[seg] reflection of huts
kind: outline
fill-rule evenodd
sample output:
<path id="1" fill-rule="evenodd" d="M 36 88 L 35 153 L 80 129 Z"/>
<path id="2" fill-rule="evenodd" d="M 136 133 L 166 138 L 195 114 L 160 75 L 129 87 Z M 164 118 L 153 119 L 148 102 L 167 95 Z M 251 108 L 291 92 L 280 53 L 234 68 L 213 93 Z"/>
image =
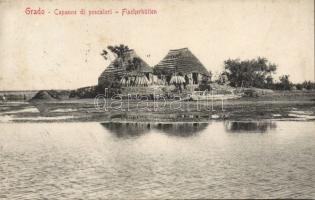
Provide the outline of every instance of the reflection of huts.
<path id="1" fill-rule="evenodd" d="M 232 122 L 228 121 L 224 123 L 225 129 L 229 132 L 236 133 L 243 132 L 262 133 L 264 133 L 272 129 L 274 129 L 277 127 L 275 123 L 273 122 L 268 121 L 254 122 Z"/>
<path id="2" fill-rule="evenodd" d="M 143 123 L 101 123 L 101 124 L 105 129 L 109 131 L 117 137 L 136 137 L 146 133 L 150 131 L 150 127 L 149 124 Z"/>
<path id="3" fill-rule="evenodd" d="M 174 78 L 172 79 L 173 76 L 177 76 L 176 80 L 185 80 L 185 84 L 198 85 L 204 77 L 208 77 L 209 73 L 203 65 L 191 52 L 188 48 L 184 48 L 180 49 L 170 50 L 166 56 L 154 67 L 154 72 L 160 79 L 164 80 L 168 83 L 174 82 Z M 178 78 L 180 76 L 183 78 Z"/>
<path id="4" fill-rule="evenodd" d="M 201 132 L 207 128 L 208 124 L 209 123 L 190 123 L 186 122 L 184 123 L 169 123 L 171 124 L 165 123 L 158 123 L 155 128 L 169 135 L 176 136 L 187 137 L 195 135 Z"/>
<path id="5" fill-rule="evenodd" d="M 123 54 L 123 56 L 117 58 L 113 61 L 110 64 L 101 74 L 98 79 L 98 84 L 101 85 L 108 81 L 117 80 L 121 82 L 123 86 L 146 86 L 150 84 L 153 80 L 152 69 L 149 65 L 138 56 L 134 50 L 129 50 Z"/>
<path id="6" fill-rule="evenodd" d="M 132 123 L 101 123 L 101 124 L 104 128 L 112 133 L 117 137 L 127 137 L 125 138 L 140 136 L 149 132 L 153 129 L 155 129 L 172 136 L 187 137 L 193 136 L 203 131 L 207 128 L 208 124 L 209 123 L 134 123 L 130 122 Z"/>

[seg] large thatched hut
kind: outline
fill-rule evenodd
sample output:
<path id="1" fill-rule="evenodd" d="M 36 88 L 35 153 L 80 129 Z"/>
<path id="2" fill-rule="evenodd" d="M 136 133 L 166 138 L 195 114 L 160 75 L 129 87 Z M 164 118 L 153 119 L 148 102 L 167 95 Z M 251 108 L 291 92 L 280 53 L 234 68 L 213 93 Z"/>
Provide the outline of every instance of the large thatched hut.
<path id="1" fill-rule="evenodd" d="M 153 69 L 143 60 L 137 55 L 135 51 L 131 49 L 123 53 L 123 55 L 114 59 L 109 65 L 101 74 L 98 79 L 98 84 L 101 85 L 113 81 L 118 81 L 124 86 L 145 86 L 149 84 L 153 81 Z"/>
<path id="2" fill-rule="evenodd" d="M 166 56 L 154 67 L 154 72 L 160 79 L 164 80 L 168 83 L 170 83 L 175 79 L 172 77 L 177 77 L 176 80 L 182 80 L 184 77 L 185 84 L 196 85 L 200 84 L 203 78 L 209 77 L 209 73 L 202 63 L 196 58 L 188 48 L 178 49 L 170 50 Z M 178 77 L 183 77 L 179 79 Z"/>

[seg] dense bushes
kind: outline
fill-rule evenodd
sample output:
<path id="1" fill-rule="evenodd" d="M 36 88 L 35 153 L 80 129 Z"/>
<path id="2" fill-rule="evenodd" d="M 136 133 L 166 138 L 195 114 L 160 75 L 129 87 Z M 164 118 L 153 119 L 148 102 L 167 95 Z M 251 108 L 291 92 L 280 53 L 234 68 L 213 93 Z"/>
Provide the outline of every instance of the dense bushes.
<path id="1" fill-rule="evenodd" d="M 107 91 L 109 96 L 114 96 L 116 94 L 121 94 L 122 90 L 122 86 L 119 80 L 120 79 L 114 78 L 116 79 L 112 78 L 114 79 L 107 79 L 102 82 L 102 84 L 99 84 L 96 89 L 97 93 L 100 94 L 104 94 L 105 92 L 105 88 L 109 88 L 108 89 Z"/>
<path id="2" fill-rule="evenodd" d="M 257 57 L 257 59 L 245 60 L 233 59 L 229 59 L 224 62 L 224 71 L 220 73 L 219 77 L 214 81 L 220 84 L 228 84 L 234 87 L 244 87 L 246 88 L 253 87 L 265 89 L 282 90 L 315 90 L 315 82 L 307 81 L 302 82 L 304 83 L 293 84 L 289 79 L 289 75 L 284 75 L 280 77 L 278 81 L 273 79 L 273 74 L 275 74 L 277 69 L 277 65 L 269 62 L 266 58 Z"/>
<path id="3" fill-rule="evenodd" d="M 305 81 L 301 84 L 302 88 L 303 89 L 310 90 L 314 90 L 315 88 L 315 82 L 307 81 Z"/>
<path id="4" fill-rule="evenodd" d="M 69 97 L 72 98 L 93 98 L 98 94 L 98 90 L 97 86 L 88 86 L 90 87 L 85 87 L 74 90 L 72 90 Z"/>
<path id="5" fill-rule="evenodd" d="M 202 79 L 200 84 L 199 85 L 198 91 L 199 89 L 199 91 L 203 91 L 207 90 L 209 91 L 211 90 L 210 83 L 210 79 L 207 77 L 205 75 Z"/>
<path id="6" fill-rule="evenodd" d="M 293 83 L 289 81 L 288 76 L 283 76 L 280 78 L 280 82 L 274 83 L 271 88 L 271 89 L 278 90 L 315 90 L 315 82 L 307 81 L 305 81 L 302 83 L 293 84 Z"/>
<path id="7" fill-rule="evenodd" d="M 224 62 L 224 72 L 222 72 L 222 75 L 226 75 L 228 79 L 230 85 L 234 87 L 250 87 L 267 88 L 273 82 L 272 78 L 272 74 L 276 72 L 277 67 L 275 64 L 271 63 L 265 58 L 258 57 L 257 59 L 245 60 L 242 61 L 238 59 L 229 59 Z"/>
<path id="8" fill-rule="evenodd" d="M 280 82 L 274 83 L 270 85 L 271 89 L 278 90 L 291 90 L 293 88 L 293 84 L 289 79 L 289 75 L 284 75 L 280 77 L 279 78 Z"/>

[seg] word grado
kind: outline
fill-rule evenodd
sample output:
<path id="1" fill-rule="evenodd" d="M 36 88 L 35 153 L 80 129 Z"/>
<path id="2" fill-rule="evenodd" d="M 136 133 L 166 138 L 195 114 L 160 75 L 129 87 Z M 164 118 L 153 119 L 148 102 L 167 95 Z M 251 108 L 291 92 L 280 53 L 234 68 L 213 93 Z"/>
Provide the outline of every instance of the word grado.
<path id="1" fill-rule="evenodd" d="M 45 10 L 40 8 L 40 7 L 37 9 L 33 9 L 29 7 L 28 6 L 25 10 L 25 14 L 28 15 L 44 15 L 45 14 Z"/>

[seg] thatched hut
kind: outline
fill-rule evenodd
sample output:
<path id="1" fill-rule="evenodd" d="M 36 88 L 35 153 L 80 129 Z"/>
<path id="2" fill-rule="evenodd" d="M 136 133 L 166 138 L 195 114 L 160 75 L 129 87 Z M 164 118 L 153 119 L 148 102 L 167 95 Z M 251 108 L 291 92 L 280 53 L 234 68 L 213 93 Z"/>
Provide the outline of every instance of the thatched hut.
<path id="1" fill-rule="evenodd" d="M 154 67 L 154 74 L 159 75 L 157 76 L 168 83 L 172 82 L 171 81 L 173 76 L 183 76 L 185 80 L 185 84 L 198 85 L 204 77 L 209 77 L 209 73 L 202 63 L 196 58 L 188 48 L 183 48 L 181 49 L 170 50 L 166 56 Z"/>
<path id="2" fill-rule="evenodd" d="M 136 84 L 140 84 L 142 86 L 148 85 L 149 83 L 153 81 L 153 69 L 143 60 L 138 56 L 134 50 L 128 50 L 120 57 L 118 57 L 110 63 L 110 64 L 101 74 L 98 79 L 98 84 L 101 85 L 109 81 L 118 81 L 124 86 L 139 86 Z"/>

